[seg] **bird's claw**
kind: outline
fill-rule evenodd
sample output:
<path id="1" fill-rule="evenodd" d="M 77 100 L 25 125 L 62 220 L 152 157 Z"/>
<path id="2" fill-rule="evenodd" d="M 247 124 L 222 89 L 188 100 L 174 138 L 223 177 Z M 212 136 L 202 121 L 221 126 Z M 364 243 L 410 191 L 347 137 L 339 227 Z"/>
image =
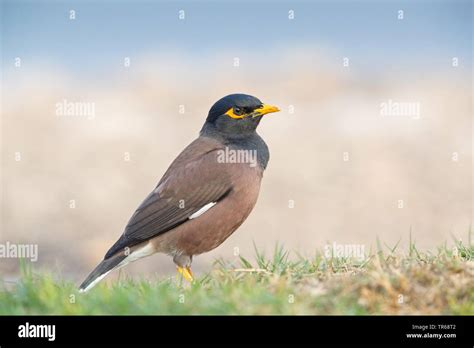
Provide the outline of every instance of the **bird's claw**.
<path id="1" fill-rule="evenodd" d="M 177 269 L 178 273 L 180 273 L 188 282 L 192 282 L 194 280 L 192 272 L 190 267 L 189 266 L 185 267 L 182 267 L 178 266 Z"/>

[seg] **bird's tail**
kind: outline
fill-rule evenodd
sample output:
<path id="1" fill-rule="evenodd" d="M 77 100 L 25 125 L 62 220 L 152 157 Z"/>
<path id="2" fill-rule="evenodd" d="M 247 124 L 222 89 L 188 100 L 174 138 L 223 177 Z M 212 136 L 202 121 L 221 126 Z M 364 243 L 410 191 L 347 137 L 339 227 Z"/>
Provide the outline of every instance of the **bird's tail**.
<path id="1" fill-rule="evenodd" d="M 85 292 L 89 290 L 93 287 L 100 281 L 109 273 L 114 269 L 120 266 L 120 263 L 127 257 L 123 253 L 119 253 L 109 258 L 103 260 L 89 275 L 83 282 L 80 286 L 79 289 L 80 292 Z"/>

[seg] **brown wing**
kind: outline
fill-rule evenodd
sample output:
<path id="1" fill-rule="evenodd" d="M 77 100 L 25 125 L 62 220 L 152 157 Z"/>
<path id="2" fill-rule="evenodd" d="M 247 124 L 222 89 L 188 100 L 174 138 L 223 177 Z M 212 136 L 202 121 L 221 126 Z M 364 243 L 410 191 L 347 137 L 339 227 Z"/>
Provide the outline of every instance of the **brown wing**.
<path id="1" fill-rule="evenodd" d="M 220 165 L 216 160 L 216 151 L 222 148 L 221 144 L 209 138 L 202 137 L 197 139 L 186 148 L 174 161 L 156 187 L 138 208 L 128 223 L 120 239 L 110 248 L 105 257 L 105 259 L 124 249 L 145 241 L 170 230 L 177 226 L 186 222 L 192 214 L 211 202 L 217 202 L 224 198 L 232 189 L 231 176 L 226 170 L 227 166 Z"/>

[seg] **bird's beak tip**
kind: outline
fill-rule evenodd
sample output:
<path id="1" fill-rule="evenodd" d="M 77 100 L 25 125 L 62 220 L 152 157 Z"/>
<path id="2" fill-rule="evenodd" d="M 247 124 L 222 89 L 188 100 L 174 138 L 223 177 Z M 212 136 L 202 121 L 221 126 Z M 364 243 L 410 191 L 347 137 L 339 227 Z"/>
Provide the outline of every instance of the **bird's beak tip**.
<path id="1" fill-rule="evenodd" d="M 263 104 L 263 106 L 255 110 L 257 112 L 261 115 L 265 115 L 265 114 L 278 112 L 281 110 L 276 106 L 269 105 L 267 104 Z"/>

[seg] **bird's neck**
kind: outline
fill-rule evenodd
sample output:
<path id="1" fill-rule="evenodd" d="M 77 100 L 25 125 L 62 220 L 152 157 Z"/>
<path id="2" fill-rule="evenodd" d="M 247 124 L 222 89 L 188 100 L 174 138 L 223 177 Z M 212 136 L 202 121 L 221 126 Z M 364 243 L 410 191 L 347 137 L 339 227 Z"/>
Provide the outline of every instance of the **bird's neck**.
<path id="1" fill-rule="evenodd" d="M 269 160 L 269 151 L 265 142 L 256 131 L 246 134 L 229 134 L 219 131 L 211 124 L 205 124 L 200 133 L 201 136 L 209 137 L 217 140 L 229 148 L 256 151 L 258 163 L 265 170 Z"/>
<path id="2" fill-rule="evenodd" d="M 254 129 L 246 132 L 239 132 L 237 133 L 231 130 L 227 131 L 223 129 L 219 129 L 213 124 L 209 123 L 205 123 L 200 132 L 201 135 L 210 137 L 221 141 L 227 143 L 231 143 L 235 142 L 238 143 L 246 141 L 251 139 L 258 135 Z"/>

